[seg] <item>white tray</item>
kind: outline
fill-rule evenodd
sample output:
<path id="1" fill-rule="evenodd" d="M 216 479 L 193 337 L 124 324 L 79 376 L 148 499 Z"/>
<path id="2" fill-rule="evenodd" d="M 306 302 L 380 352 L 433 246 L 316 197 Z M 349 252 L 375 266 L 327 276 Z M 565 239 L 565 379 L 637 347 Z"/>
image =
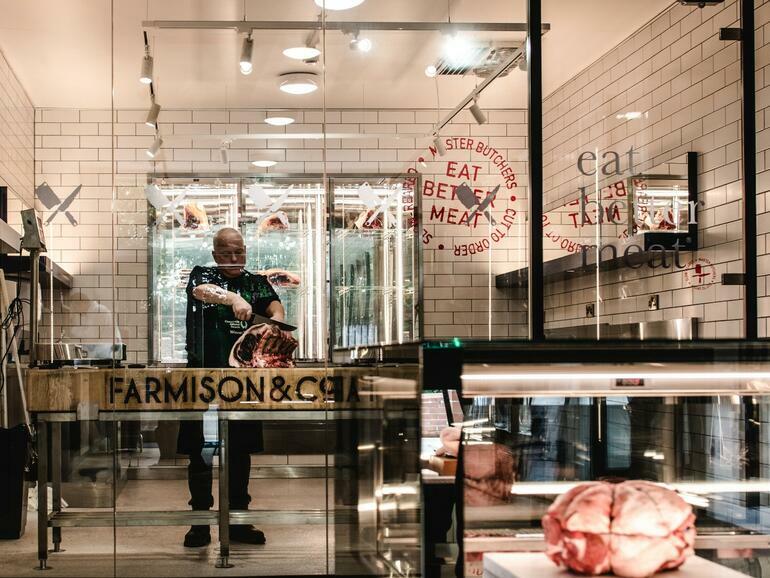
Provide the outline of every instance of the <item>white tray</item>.
<path id="1" fill-rule="evenodd" d="M 558 567 L 542 553 L 486 553 L 483 558 L 483 578 L 571 578 L 580 576 L 561 567 Z M 656 574 L 655 578 L 748 578 L 745 574 L 730 569 L 697 556 L 693 556 L 688 559 L 680 569 L 673 571 L 667 571 Z"/>

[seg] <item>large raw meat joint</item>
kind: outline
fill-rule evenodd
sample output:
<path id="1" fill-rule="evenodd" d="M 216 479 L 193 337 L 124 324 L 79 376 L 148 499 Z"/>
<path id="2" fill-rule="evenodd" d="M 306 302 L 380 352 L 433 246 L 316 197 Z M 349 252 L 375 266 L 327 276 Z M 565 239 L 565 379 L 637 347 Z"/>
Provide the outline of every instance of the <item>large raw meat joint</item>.
<path id="1" fill-rule="evenodd" d="M 591 482 L 579 485 L 557 498 L 542 519 L 547 545 L 546 554 L 556 563 L 584 575 L 598 575 L 610 572 L 625 578 L 645 578 L 659 571 L 679 567 L 692 552 L 695 538 L 694 516 L 692 509 L 676 492 L 650 482 L 640 481 L 629 481 L 618 484 Z"/>

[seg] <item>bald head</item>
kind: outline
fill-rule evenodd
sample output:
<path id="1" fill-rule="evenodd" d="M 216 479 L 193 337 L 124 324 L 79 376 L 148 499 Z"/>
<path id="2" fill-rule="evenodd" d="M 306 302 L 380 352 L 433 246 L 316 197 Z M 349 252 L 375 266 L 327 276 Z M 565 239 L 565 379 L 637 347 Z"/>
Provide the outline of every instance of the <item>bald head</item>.
<path id="1" fill-rule="evenodd" d="M 233 241 L 243 243 L 243 238 L 241 234 L 237 229 L 227 227 L 218 230 L 213 237 L 213 245 L 215 252 L 219 246 L 220 247 L 228 244 Z"/>
<path id="2" fill-rule="evenodd" d="M 246 250 L 241 232 L 233 228 L 223 228 L 216 232 L 213 239 L 213 248 L 212 255 L 221 273 L 227 277 L 237 277 L 242 273 L 246 260 Z"/>

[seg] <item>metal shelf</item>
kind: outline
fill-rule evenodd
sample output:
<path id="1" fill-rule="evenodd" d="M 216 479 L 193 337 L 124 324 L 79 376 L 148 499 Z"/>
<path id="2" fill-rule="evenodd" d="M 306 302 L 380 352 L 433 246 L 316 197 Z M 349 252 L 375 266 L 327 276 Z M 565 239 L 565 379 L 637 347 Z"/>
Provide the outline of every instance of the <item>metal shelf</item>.
<path id="1" fill-rule="evenodd" d="M 0 253 L 4 254 L 13 253 L 19 253 L 21 250 L 21 234 L 3 220 L 0 219 Z"/>
<path id="2" fill-rule="evenodd" d="M 659 237 L 665 233 L 644 234 L 626 241 L 616 241 L 603 244 L 600 256 L 599 268 L 602 272 L 628 268 L 636 268 L 660 259 L 660 250 L 649 250 L 656 245 L 667 246 L 671 244 L 669 239 L 664 243 Z M 547 285 L 596 273 L 596 249 L 589 249 L 584 256 L 582 252 L 571 254 L 543 262 L 543 284 Z M 497 289 L 526 289 L 528 285 L 529 267 L 523 268 L 497 275 L 494 280 Z M 668 234 L 676 240 L 684 240 L 687 235 L 683 233 Z M 643 250 L 626 253 L 627 248 L 634 245 Z M 682 252 L 691 251 L 692 247 L 680 245 Z"/>
<path id="3" fill-rule="evenodd" d="M 208 525 L 218 524 L 218 510 L 195 511 L 191 510 L 169 511 L 108 511 L 65 511 L 52 513 L 47 524 L 51 527 L 95 527 L 164 526 Z M 300 525 L 313 524 L 326 524 L 332 513 L 321 508 L 311 510 L 291 510 L 279 511 L 269 510 L 231 511 L 229 519 L 231 524 L 296 524 Z M 335 521 L 342 517 L 351 518 L 351 513 L 334 512 Z"/>
<path id="4" fill-rule="evenodd" d="M 50 276 L 53 275 L 54 287 L 62 289 L 71 289 L 73 285 L 73 276 L 49 258 L 43 255 L 40 259 L 40 277 L 42 285 L 47 285 L 49 281 Z M 25 255 L 2 255 L 0 258 L 0 266 L 5 272 L 6 276 L 19 274 L 25 278 L 29 278 L 31 265 L 29 256 Z"/>

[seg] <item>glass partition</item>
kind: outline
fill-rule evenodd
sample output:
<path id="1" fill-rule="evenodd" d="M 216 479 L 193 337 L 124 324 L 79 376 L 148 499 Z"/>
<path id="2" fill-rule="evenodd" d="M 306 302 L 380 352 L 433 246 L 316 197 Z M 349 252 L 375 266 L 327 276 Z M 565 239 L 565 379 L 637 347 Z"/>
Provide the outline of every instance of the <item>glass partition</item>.
<path id="1" fill-rule="evenodd" d="M 331 246 L 332 296 L 333 344 L 335 348 L 350 348 L 390 344 L 414 343 L 420 340 L 419 296 L 421 276 L 419 242 L 416 236 L 416 214 L 419 208 L 415 200 L 415 190 L 419 190 L 419 175 L 408 179 L 403 177 L 387 178 L 372 176 L 373 185 L 364 178 L 332 178 L 329 190 L 333 192 L 330 225 Z"/>
<path id="2" fill-rule="evenodd" d="M 677 340 L 739 338 L 743 335 L 742 288 L 730 281 L 730 274 L 743 270 L 741 191 L 741 71 L 738 45 L 720 40 L 720 28 L 738 23 L 738 2 L 731 1 L 703 7 L 656 1 L 620 10 L 610 1 L 596 7 L 612 24 L 616 39 L 596 38 L 588 42 L 576 67 L 575 54 L 558 63 L 562 49 L 558 33 L 543 40 L 544 77 L 543 124 L 544 164 L 544 278 L 546 336 L 555 339 L 666 339 Z M 559 19 L 561 5 L 544 1 L 543 18 Z M 591 38 L 590 28 L 580 32 Z"/>

